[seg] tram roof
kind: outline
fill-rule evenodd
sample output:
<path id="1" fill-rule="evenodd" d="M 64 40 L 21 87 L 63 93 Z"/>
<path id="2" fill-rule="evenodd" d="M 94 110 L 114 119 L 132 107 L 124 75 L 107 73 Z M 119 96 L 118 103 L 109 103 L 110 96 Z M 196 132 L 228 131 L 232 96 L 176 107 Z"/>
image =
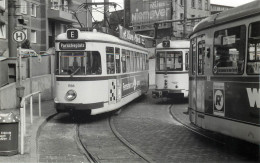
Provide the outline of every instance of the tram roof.
<path id="1" fill-rule="evenodd" d="M 111 43 L 126 46 L 134 48 L 145 51 L 147 51 L 147 49 L 141 46 L 125 41 L 115 36 L 108 34 L 100 32 L 94 31 L 80 31 L 80 33 L 77 40 L 74 40 L 68 39 L 67 34 L 68 33 L 63 33 L 58 35 L 56 39 L 56 41 L 70 41 L 68 40 L 74 41 L 85 41 L 105 43 Z"/>
<path id="2" fill-rule="evenodd" d="M 260 2 L 259 0 L 255 0 L 255 1 L 239 6 L 235 8 L 230 9 L 217 14 L 212 15 L 204 19 L 199 23 L 195 26 L 192 34 L 202 30 L 205 29 L 218 25 L 219 25 L 230 22 L 235 21 L 240 19 L 244 19 L 251 16 L 260 14 Z"/>
<path id="3" fill-rule="evenodd" d="M 170 42 L 170 47 L 168 47 L 168 49 L 172 48 L 177 49 L 186 49 L 190 47 L 190 42 L 187 40 L 169 40 Z M 163 43 L 159 43 L 156 47 L 158 49 L 165 49 L 165 47 L 163 47 Z"/>

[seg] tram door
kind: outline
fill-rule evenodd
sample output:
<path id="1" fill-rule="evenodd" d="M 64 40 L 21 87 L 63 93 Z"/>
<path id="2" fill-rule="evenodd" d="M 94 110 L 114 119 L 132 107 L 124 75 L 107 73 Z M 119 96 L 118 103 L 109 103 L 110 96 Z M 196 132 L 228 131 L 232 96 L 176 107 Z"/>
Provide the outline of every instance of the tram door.
<path id="1" fill-rule="evenodd" d="M 189 107 L 193 109 L 192 110 L 190 114 L 190 121 L 200 127 L 204 127 L 204 114 L 200 114 L 205 112 L 204 100 L 205 94 L 204 95 L 205 89 L 205 40 L 204 35 L 200 37 L 194 38 L 191 42 L 191 72 L 190 76 L 191 76 L 189 81 L 190 87 Z"/>
<path id="2" fill-rule="evenodd" d="M 197 113 L 196 118 L 196 125 L 200 127 L 205 128 L 204 120 L 205 106 L 205 84 L 206 80 L 205 73 L 205 53 L 206 55 L 205 48 L 205 36 L 202 36 L 197 38 L 197 64 L 196 83 L 196 109 Z"/>

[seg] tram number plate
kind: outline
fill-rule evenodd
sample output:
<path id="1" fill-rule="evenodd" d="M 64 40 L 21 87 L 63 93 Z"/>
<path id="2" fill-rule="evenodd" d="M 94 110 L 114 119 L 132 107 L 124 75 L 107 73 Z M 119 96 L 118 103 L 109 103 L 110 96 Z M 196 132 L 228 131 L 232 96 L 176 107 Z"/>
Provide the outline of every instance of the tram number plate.
<path id="1" fill-rule="evenodd" d="M 75 85 L 73 84 L 68 84 L 68 87 L 75 87 Z"/>

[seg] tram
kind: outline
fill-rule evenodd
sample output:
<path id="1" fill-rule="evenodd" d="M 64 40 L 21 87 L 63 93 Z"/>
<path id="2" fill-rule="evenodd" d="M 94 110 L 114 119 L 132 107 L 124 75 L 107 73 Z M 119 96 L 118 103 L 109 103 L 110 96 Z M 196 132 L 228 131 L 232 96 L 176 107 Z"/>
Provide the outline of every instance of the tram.
<path id="1" fill-rule="evenodd" d="M 244 140 L 256 144 L 260 144 L 260 86 L 259 88 L 260 73 L 260 1 L 255 1 L 209 17 L 203 20 L 194 28 L 193 32 L 190 36 L 191 42 L 189 80 L 189 116 L 191 123 L 204 129 L 220 133 L 229 136 Z"/>
<path id="2" fill-rule="evenodd" d="M 189 65 L 188 64 L 189 54 L 190 42 L 185 40 L 176 40 L 172 41 L 170 40 L 166 40 L 156 46 L 156 63 L 155 80 L 156 88 L 152 92 L 152 98 L 170 97 L 183 98 L 188 98 L 189 88 L 188 90 L 189 85 L 188 83 L 189 79 L 188 74 Z"/>
<path id="3" fill-rule="evenodd" d="M 148 66 L 148 51 L 143 47 L 124 40 L 112 35 L 106 33 L 98 32 L 94 29 L 93 31 L 81 31 L 78 29 L 68 29 L 66 32 L 57 36 L 55 47 L 56 51 L 56 78 L 55 91 L 56 89 L 55 105 L 57 112 L 62 112 L 85 111 L 90 115 L 94 115 L 118 109 L 148 91 L 149 87 Z M 131 35 L 126 37 L 127 38 L 139 38 L 136 36 Z"/>

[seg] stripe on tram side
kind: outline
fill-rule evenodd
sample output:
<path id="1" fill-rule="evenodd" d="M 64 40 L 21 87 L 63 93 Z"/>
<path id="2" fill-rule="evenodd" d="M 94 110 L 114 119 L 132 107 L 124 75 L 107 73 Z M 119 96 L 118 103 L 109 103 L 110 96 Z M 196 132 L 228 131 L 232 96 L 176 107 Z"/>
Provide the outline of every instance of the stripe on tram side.
<path id="1" fill-rule="evenodd" d="M 156 71 L 156 74 L 188 74 L 188 72 L 184 72 L 182 71 L 183 72 L 175 71 L 177 72 L 173 71 L 166 71 L 168 72 L 164 71 Z"/>
<path id="2" fill-rule="evenodd" d="M 106 80 L 113 79 L 124 78 L 140 75 L 147 74 L 145 73 L 149 74 L 148 73 L 147 71 L 142 71 L 144 72 L 139 72 L 128 74 L 119 74 L 111 76 L 93 76 L 89 77 L 83 76 L 82 77 L 76 76 L 72 77 L 68 76 L 64 77 L 60 76 L 56 76 L 56 80 L 59 81 L 89 81 Z"/>
<path id="3" fill-rule="evenodd" d="M 248 82 L 248 83 L 252 82 L 256 83 L 254 82 L 258 82 L 260 81 L 260 77 L 258 76 L 249 76 L 245 77 L 243 76 L 239 77 L 227 76 L 210 76 L 210 81 L 215 82 L 219 82 L 217 81 L 222 82 Z M 196 80 L 196 79 L 201 81 L 206 80 L 207 80 L 207 77 L 205 76 L 200 76 L 194 77 L 196 76 L 190 76 L 189 79 L 190 81 L 195 80 Z"/>

